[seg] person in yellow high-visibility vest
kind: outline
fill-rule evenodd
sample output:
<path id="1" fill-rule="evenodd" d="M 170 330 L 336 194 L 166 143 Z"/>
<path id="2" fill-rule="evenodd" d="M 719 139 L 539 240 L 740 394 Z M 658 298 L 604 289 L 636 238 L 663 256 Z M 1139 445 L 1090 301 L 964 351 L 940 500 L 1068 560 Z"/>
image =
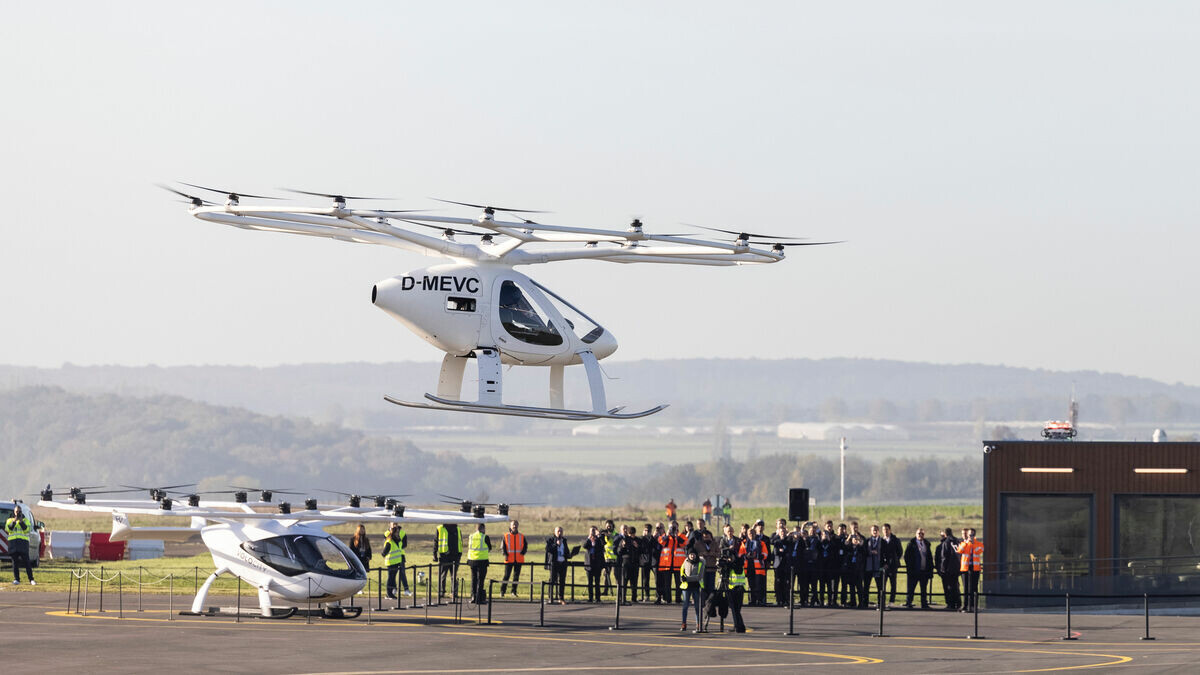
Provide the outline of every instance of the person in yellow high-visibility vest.
<path id="1" fill-rule="evenodd" d="M 490 539 L 485 532 L 485 527 L 484 523 L 478 523 L 476 532 L 472 533 L 468 540 L 467 555 L 468 563 L 471 573 L 471 603 L 479 605 L 487 603 L 486 590 L 486 580 L 489 563 L 489 556 L 492 545 Z"/>
<path id="2" fill-rule="evenodd" d="M 433 558 L 439 565 L 439 584 L 438 599 L 446 597 L 446 583 L 449 578 L 454 585 L 462 553 L 462 539 L 458 524 L 444 524 L 438 526 L 434 543 L 434 553 Z"/>
<path id="3" fill-rule="evenodd" d="M 398 576 L 405 595 L 411 596 L 413 592 L 409 590 L 406 577 L 404 573 L 405 553 L 407 538 L 399 523 L 393 523 L 389 528 L 381 554 L 388 569 L 388 576 L 386 589 L 388 599 L 395 599 L 398 588 L 397 583 Z"/>
<path id="4" fill-rule="evenodd" d="M 4 522 L 4 529 L 7 538 L 9 555 L 12 563 L 14 580 L 13 585 L 20 583 L 19 569 L 23 563 L 27 577 L 31 585 L 36 585 L 33 575 L 29 555 L 29 538 L 32 527 L 30 521 L 24 514 L 19 504 L 14 506 L 13 515 Z"/>

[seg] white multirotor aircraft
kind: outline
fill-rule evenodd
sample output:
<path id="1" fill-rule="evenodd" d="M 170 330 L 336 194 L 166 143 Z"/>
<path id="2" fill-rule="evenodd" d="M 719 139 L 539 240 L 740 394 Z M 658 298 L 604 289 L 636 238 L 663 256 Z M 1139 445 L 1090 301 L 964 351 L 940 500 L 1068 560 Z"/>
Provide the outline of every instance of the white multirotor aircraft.
<path id="1" fill-rule="evenodd" d="M 90 500 L 81 488 L 71 488 L 69 500 L 55 500 L 49 485 L 42 493 L 37 507 L 79 512 L 112 514 L 111 541 L 146 540 L 184 541 L 198 532 L 212 557 L 215 570 L 198 589 L 190 611 L 205 614 L 208 590 L 220 575 L 232 575 L 257 588 L 261 615 L 268 618 L 286 616 L 311 602 L 333 617 L 357 616 L 361 608 L 340 607 L 340 601 L 356 594 L 366 583 L 366 571 L 351 549 L 323 528 L 342 523 L 472 524 L 509 521 L 507 504 L 498 505 L 499 514 L 486 514 L 483 506 L 464 501 L 459 511 L 409 509 L 391 497 L 375 497 L 373 506 L 360 506 L 360 498 L 351 494 L 348 505 L 323 505 L 309 498 L 299 510 L 287 502 L 272 503 L 272 490 L 261 490 L 260 501 L 247 501 L 247 491 L 236 491 L 234 500 L 202 500 L 197 493 L 170 497 L 166 489 L 150 489 L 152 499 L 116 500 Z M 190 527 L 131 527 L 129 515 L 191 518 Z M 272 508 L 274 513 L 254 510 Z"/>
<path id="2" fill-rule="evenodd" d="M 409 407 L 572 420 L 641 418 L 664 409 L 665 404 L 632 414 L 608 407 L 599 361 L 617 350 L 616 337 L 569 302 L 514 268 L 523 265 L 586 259 L 620 263 L 661 263 L 720 266 L 773 263 L 784 259 L 785 247 L 838 243 L 784 241 L 792 238 L 708 228 L 735 237 L 729 240 L 710 240 L 688 235 L 647 233 L 637 218 L 624 230 L 547 225 L 516 216 L 514 221 L 497 220 L 497 213 L 540 213 L 533 211 L 458 202 L 450 203 L 482 210 L 477 218 L 436 216 L 419 212 L 347 208 L 347 201 L 370 198 L 300 191 L 293 192 L 332 199 L 332 207 L 309 207 L 241 204 L 242 198 L 273 198 L 183 184 L 227 196 L 224 205 L 214 204 L 173 188 L 162 186 L 186 199 L 195 218 L 240 228 L 314 236 L 349 242 L 383 245 L 450 259 L 448 263 L 420 269 L 375 283 L 371 296 L 374 304 L 445 353 L 436 394 L 426 394 L 424 403 L 384 397 L 390 402 Z M 502 394 L 502 365 L 549 367 L 549 407 L 505 405 Z M 566 409 L 564 403 L 564 368 L 570 365 L 583 365 L 588 379 L 591 401 L 590 410 Z M 461 401 L 464 372 L 469 358 L 478 364 L 478 394 L 475 401 Z M 394 221 L 439 230 L 440 236 L 423 234 L 397 225 Z M 455 237 L 478 237 L 478 243 L 461 243 Z"/>

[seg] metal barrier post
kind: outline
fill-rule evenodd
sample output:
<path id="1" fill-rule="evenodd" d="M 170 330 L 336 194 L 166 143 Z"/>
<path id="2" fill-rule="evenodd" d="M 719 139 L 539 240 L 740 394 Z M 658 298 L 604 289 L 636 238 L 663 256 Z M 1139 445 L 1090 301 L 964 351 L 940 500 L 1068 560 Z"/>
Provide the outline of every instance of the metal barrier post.
<path id="1" fill-rule="evenodd" d="M 1065 597 L 1066 623 L 1066 634 L 1060 639 L 1065 640 L 1076 640 L 1077 638 L 1072 635 L 1071 626 L 1071 607 L 1070 594 L 1066 592 Z"/>
<path id="2" fill-rule="evenodd" d="M 307 580 L 308 584 L 308 591 L 306 617 L 306 624 L 311 624 L 311 618 L 312 614 L 311 612 L 312 596 L 311 589 L 312 581 L 311 577 Z M 239 585 L 240 583 L 240 577 L 239 579 Z M 240 584 L 239 587 L 240 590 Z"/>
<path id="3" fill-rule="evenodd" d="M 575 601 L 575 585 L 576 581 L 575 576 L 575 570 L 576 568 L 573 564 L 571 567 L 571 602 L 574 603 Z"/>
<path id="4" fill-rule="evenodd" d="M 621 580 L 618 576 L 617 585 L 617 592 L 615 600 L 615 614 L 614 625 L 609 627 L 610 630 L 620 630 L 620 617 L 621 595 L 623 591 Z"/>
<path id="5" fill-rule="evenodd" d="M 884 632 L 885 592 L 884 594 L 885 584 L 882 583 L 878 585 L 878 607 L 879 627 L 877 633 L 872 634 L 872 637 L 888 637 Z M 886 579 L 886 574 L 881 578 Z"/>
<path id="6" fill-rule="evenodd" d="M 783 635 L 788 636 L 795 636 L 794 625 L 794 616 L 795 602 L 794 585 L 795 577 L 794 573 L 791 577 L 788 590 L 789 601 L 788 606 L 788 631 Z M 724 632 L 723 616 L 720 621 L 721 631 Z M 727 588 L 726 593 L 730 592 Z M 881 626 L 880 632 L 883 631 Z"/>
<path id="7" fill-rule="evenodd" d="M 412 581 L 411 590 L 413 599 L 410 603 L 410 608 L 414 608 L 419 607 L 417 600 L 418 596 L 416 592 L 418 588 L 417 581 L 417 571 L 415 567 L 412 570 Z"/>
<path id="8" fill-rule="evenodd" d="M 173 610 L 173 573 L 170 573 L 169 578 L 169 609 L 168 620 L 173 620 L 174 613 Z"/>
<path id="9" fill-rule="evenodd" d="M 382 591 L 383 587 L 382 576 L 382 567 L 376 568 L 377 574 L 377 606 L 380 611 L 385 611 L 382 606 Z"/>
<path id="10" fill-rule="evenodd" d="M 138 586 L 138 612 L 143 612 L 143 605 L 142 603 L 143 599 L 142 576 L 143 570 L 142 566 L 139 566 L 138 571 L 139 571 Z"/>
<path id="11" fill-rule="evenodd" d="M 71 601 L 72 593 L 74 586 L 74 580 L 75 576 L 72 571 L 68 579 L 69 582 L 67 600 L 67 613 L 70 613 L 71 609 Z"/>
<path id="12" fill-rule="evenodd" d="M 541 594 L 541 601 L 539 605 L 539 620 L 538 627 L 544 627 L 545 601 L 545 590 L 547 582 L 543 581 L 541 584 L 540 596 Z"/>
<path id="13" fill-rule="evenodd" d="M 979 635 L 979 609 L 981 593 L 977 593 L 972 597 L 974 598 L 973 611 L 973 634 L 967 636 L 967 639 L 985 639 L 984 637 Z"/>
<path id="14" fill-rule="evenodd" d="M 118 574 L 118 586 L 119 608 L 119 613 L 118 611 L 119 618 L 123 619 L 123 573 L 119 569 Z"/>
<path id="15" fill-rule="evenodd" d="M 84 579 L 84 583 L 83 606 L 82 615 L 86 616 L 87 608 L 87 603 L 90 587 L 90 579 L 91 575 L 90 571 L 87 571 L 86 574 L 87 575 Z"/>
<path id="16" fill-rule="evenodd" d="M 492 625 L 492 598 L 493 588 L 495 581 L 493 578 L 488 581 L 488 590 L 487 613 L 487 625 Z"/>
<path id="17" fill-rule="evenodd" d="M 237 589 L 236 608 L 235 623 L 240 623 L 241 605 L 241 580 L 240 576 L 237 576 Z"/>
<path id="18" fill-rule="evenodd" d="M 1145 635 L 1139 639 L 1146 641 L 1151 640 L 1155 640 L 1155 638 L 1150 636 L 1149 618 L 1150 616 L 1149 611 L 1148 594 L 1143 594 L 1144 604 L 1145 628 Z"/>
<path id="19" fill-rule="evenodd" d="M 103 605 L 104 597 L 104 568 L 102 565 L 100 568 L 100 573 L 98 579 L 100 583 L 100 590 L 99 607 L 98 612 L 103 613 L 104 609 Z"/>

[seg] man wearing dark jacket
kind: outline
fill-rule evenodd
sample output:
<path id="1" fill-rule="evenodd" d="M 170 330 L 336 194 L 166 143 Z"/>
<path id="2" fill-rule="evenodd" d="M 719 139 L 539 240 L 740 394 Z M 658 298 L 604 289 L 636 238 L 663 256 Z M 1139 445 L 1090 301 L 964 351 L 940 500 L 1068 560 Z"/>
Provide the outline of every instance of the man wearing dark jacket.
<path id="1" fill-rule="evenodd" d="M 652 532 L 652 525 L 645 523 L 640 541 L 639 554 L 639 565 L 641 572 L 641 582 L 643 602 L 649 602 L 651 598 L 652 579 L 654 575 L 659 553 L 657 537 Z"/>
<path id="2" fill-rule="evenodd" d="M 622 604 L 629 604 L 626 600 L 626 592 L 630 593 L 631 602 L 637 602 L 637 582 L 639 563 L 640 539 L 636 534 L 632 526 L 621 525 L 621 535 L 618 539 L 617 550 L 619 568 L 618 573 L 618 580 L 621 586 L 621 596 L 618 601 Z"/>
<path id="3" fill-rule="evenodd" d="M 565 605 L 565 584 L 568 561 L 573 556 L 567 540 L 563 535 L 562 527 L 555 527 L 554 535 L 546 540 L 545 551 L 545 564 L 550 573 L 549 589 L 550 595 L 549 602 L 558 602 Z"/>
<path id="4" fill-rule="evenodd" d="M 960 542 L 953 535 L 953 531 L 947 527 L 941 534 L 941 542 L 937 547 L 934 555 L 936 571 L 941 579 L 944 591 L 946 607 L 947 611 L 956 611 L 961 608 L 961 598 L 959 584 L 960 556 L 954 549 Z"/>
<path id="5" fill-rule="evenodd" d="M 923 528 L 918 528 L 915 537 L 911 539 L 904 553 L 904 558 L 907 580 L 907 589 L 905 607 L 911 609 L 913 605 L 914 590 L 919 584 L 922 610 L 930 608 L 928 585 L 934 573 L 934 557 L 930 542 L 926 540 Z"/>
<path id="6" fill-rule="evenodd" d="M 787 529 L 787 521 L 781 518 L 777 522 L 777 528 L 770 540 L 772 559 L 772 566 L 774 570 L 774 596 L 776 606 L 788 606 L 791 577 L 791 550 L 792 541 Z"/>
<path id="7" fill-rule="evenodd" d="M 604 553 L 605 543 L 605 537 L 601 535 L 598 528 L 592 526 L 588 537 L 583 544 L 584 564 L 587 574 L 588 596 L 588 602 L 601 602 L 601 590 L 600 583 L 602 573 L 606 566 Z"/>
<path id="8" fill-rule="evenodd" d="M 895 604 L 896 587 L 900 562 L 903 555 L 903 547 L 899 539 L 893 534 L 889 523 L 884 523 L 882 528 L 881 549 L 885 580 L 890 586 L 890 594 L 887 600 L 888 604 Z"/>

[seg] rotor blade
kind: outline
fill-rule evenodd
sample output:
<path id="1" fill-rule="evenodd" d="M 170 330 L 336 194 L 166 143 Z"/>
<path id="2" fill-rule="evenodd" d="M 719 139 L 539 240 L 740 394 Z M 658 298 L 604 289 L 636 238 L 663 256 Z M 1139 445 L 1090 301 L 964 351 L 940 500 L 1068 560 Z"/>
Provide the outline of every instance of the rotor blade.
<path id="1" fill-rule="evenodd" d="M 278 189 L 294 193 L 312 196 L 324 197 L 336 200 L 344 201 L 353 200 L 393 200 L 393 197 L 383 197 L 355 196 L 334 194 L 308 191 L 288 188 L 278 188 Z"/>
<path id="2" fill-rule="evenodd" d="M 711 231 L 729 234 L 742 238 L 751 238 L 775 240 L 796 240 L 807 239 L 804 237 L 776 236 L 775 235 L 759 234 L 742 231 L 737 231 L 682 223 L 685 225 Z"/>
<path id="3" fill-rule="evenodd" d="M 165 184 L 159 183 L 154 184 L 160 188 L 168 191 L 184 198 L 186 202 L 197 206 L 206 205 L 216 205 L 216 202 L 210 202 L 201 198 L 181 192 Z"/>
<path id="4" fill-rule="evenodd" d="M 277 200 L 282 198 L 251 194 L 202 186 L 181 181 L 178 181 L 182 184 L 199 189 L 221 194 L 232 196 L 257 198 Z"/>
<path id="5" fill-rule="evenodd" d="M 430 198 L 436 201 L 476 208 L 485 209 L 491 209 L 495 211 L 499 211 L 511 213 L 551 213 L 546 211 L 508 208 L 461 202 L 436 198 Z M 531 224 L 536 224 L 531 222 Z"/>
<path id="6" fill-rule="evenodd" d="M 400 221 L 411 224 L 438 230 L 444 233 L 449 232 L 457 234 L 476 236 L 482 236 L 494 233 L 468 231 L 454 228 L 439 226 L 400 218 Z"/>
<path id="7" fill-rule="evenodd" d="M 790 246 L 808 246 L 827 245 L 845 243 L 845 239 L 841 241 L 811 242 L 783 242 L 761 241 L 748 241 L 747 243 L 751 244 L 762 245 L 781 246 L 785 247 Z"/>

